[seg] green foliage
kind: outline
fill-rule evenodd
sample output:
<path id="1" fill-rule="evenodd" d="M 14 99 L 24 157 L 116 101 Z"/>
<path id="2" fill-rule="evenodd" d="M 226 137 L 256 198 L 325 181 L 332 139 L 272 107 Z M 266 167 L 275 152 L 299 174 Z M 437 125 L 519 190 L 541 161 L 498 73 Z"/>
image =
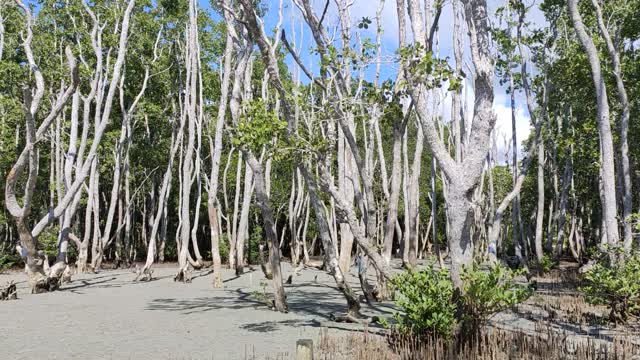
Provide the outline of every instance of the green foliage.
<path id="1" fill-rule="evenodd" d="M 454 289 L 450 279 L 449 273 L 446 269 L 434 270 L 431 265 L 421 271 L 410 271 L 397 275 L 391 282 L 396 291 L 395 303 L 401 309 L 400 313 L 393 314 L 397 324 L 398 330 L 405 333 L 412 333 L 416 335 L 422 335 L 431 334 L 446 337 L 450 336 L 456 325 L 456 305 L 453 300 Z"/>
<path id="2" fill-rule="evenodd" d="M 636 252 L 622 261 L 611 261 L 609 254 L 603 254 L 593 268 L 586 273 L 584 278 L 587 284 L 580 288 L 585 293 L 588 303 L 606 305 L 610 308 L 610 321 L 614 323 L 626 323 L 630 314 L 637 314 L 640 310 L 640 283 L 638 280 L 640 277 L 640 253 Z"/>
<path id="3" fill-rule="evenodd" d="M 259 225 L 255 225 L 252 229 L 249 239 L 248 248 L 248 259 L 250 263 L 257 263 L 259 255 L 259 245 L 264 242 L 263 231 L 262 227 Z"/>
<path id="4" fill-rule="evenodd" d="M 271 306 L 271 301 L 270 296 L 267 291 L 267 288 L 268 284 L 266 281 L 262 280 L 260 283 L 261 291 L 255 290 L 251 292 L 251 297 L 260 302 L 264 302 L 267 306 Z"/>
<path id="5" fill-rule="evenodd" d="M 363 17 L 358 25 L 358 28 L 361 29 L 368 29 L 369 25 L 373 22 L 367 17 Z"/>
<path id="6" fill-rule="evenodd" d="M 257 154 L 265 147 L 270 154 L 273 154 L 274 150 L 278 148 L 278 141 L 285 137 L 284 136 L 287 125 L 286 121 L 281 120 L 273 110 L 269 109 L 263 100 L 259 99 L 248 102 L 245 107 L 245 112 L 236 126 L 232 131 L 232 136 L 231 143 L 237 147 L 242 147 Z"/>
<path id="7" fill-rule="evenodd" d="M 465 270 L 463 274 L 463 290 L 464 294 L 460 295 L 454 288 L 447 269 L 434 270 L 429 264 L 425 269 L 418 271 L 410 271 L 397 275 L 391 282 L 396 292 L 395 303 L 401 311 L 393 315 L 397 323 L 396 327 L 402 333 L 410 333 L 417 336 L 432 335 L 446 338 L 451 336 L 459 323 L 463 329 L 477 331 L 483 326 L 492 315 L 510 308 L 527 299 L 532 293 L 531 289 L 524 285 L 517 284 L 514 279 L 519 273 L 500 265 L 486 271 L 479 269 L 477 265 Z"/>
<path id="8" fill-rule="evenodd" d="M 49 257 L 55 257 L 58 252 L 58 242 L 59 226 L 53 226 L 46 229 L 38 236 L 38 240 L 39 248 Z"/>
<path id="9" fill-rule="evenodd" d="M 464 284 L 464 294 L 462 298 L 463 321 L 473 329 L 477 329 L 485 324 L 491 316 L 495 314 L 510 308 L 527 299 L 531 295 L 532 290 L 526 286 L 517 284 L 514 279 L 520 272 L 511 270 L 499 264 L 487 271 L 481 271 L 476 264 L 470 268 L 466 268 L 463 273 L 462 277 Z"/>
<path id="10" fill-rule="evenodd" d="M 219 243 L 218 243 L 221 262 L 223 263 L 228 261 L 229 253 L 229 244 L 228 237 L 226 233 L 223 233 L 219 238 Z M 212 258 L 212 254 L 210 250 L 206 252 L 208 258 Z"/>
<path id="11" fill-rule="evenodd" d="M 557 265 L 557 261 L 547 254 L 545 254 L 540 262 L 537 262 L 537 266 L 539 271 L 542 273 L 547 273 L 552 270 L 551 269 Z"/>
<path id="12" fill-rule="evenodd" d="M 220 254 L 221 262 L 227 262 L 229 258 L 229 241 L 228 237 L 226 233 L 224 233 L 220 236 L 219 241 L 219 252 Z"/>
<path id="13" fill-rule="evenodd" d="M 405 47 L 398 50 L 402 62 L 407 64 L 413 76 L 420 81 L 429 89 L 441 88 L 444 82 L 448 82 L 449 86 L 448 91 L 458 91 L 462 86 L 462 79 L 465 75 L 464 73 L 456 74 L 451 68 L 448 63 L 448 58 L 442 59 L 435 57 L 431 51 L 425 51 L 425 47 L 419 43 Z"/>
<path id="14" fill-rule="evenodd" d="M 12 249 L 8 249 L 10 250 L 6 252 L 0 253 L 0 273 L 1 273 L 8 269 L 13 267 L 19 263 L 21 259 L 20 258 L 15 252 L 10 251 Z"/>

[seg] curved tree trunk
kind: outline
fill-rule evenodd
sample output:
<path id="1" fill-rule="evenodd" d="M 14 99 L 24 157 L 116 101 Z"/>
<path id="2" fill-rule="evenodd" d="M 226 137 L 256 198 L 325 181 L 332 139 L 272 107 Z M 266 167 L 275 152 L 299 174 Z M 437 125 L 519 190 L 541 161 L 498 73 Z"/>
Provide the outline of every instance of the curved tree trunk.
<path id="1" fill-rule="evenodd" d="M 569 12 L 575 30 L 578 38 L 588 58 L 591 70 L 592 77 L 596 92 L 597 104 L 597 120 L 600 140 L 602 159 L 601 165 L 602 169 L 602 180 L 604 204 L 603 204 L 604 222 L 606 226 L 606 230 L 607 242 L 611 245 L 617 245 L 619 238 L 617 215 L 615 169 L 613 141 L 611 130 L 608 99 L 606 86 L 602 75 L 602 71 L 598 52 L 593 42 L 584 25 L 578 9 L 578 0 L 567 0 Z"/>

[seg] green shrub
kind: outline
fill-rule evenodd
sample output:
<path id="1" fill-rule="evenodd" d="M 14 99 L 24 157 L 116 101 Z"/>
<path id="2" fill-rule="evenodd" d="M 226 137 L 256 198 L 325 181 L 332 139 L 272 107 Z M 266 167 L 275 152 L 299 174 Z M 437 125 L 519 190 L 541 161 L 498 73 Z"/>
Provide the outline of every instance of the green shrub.
<path id="1" fill-rule="evenodd" d="M 224 263 L 228 262 L 229 256 L 229 241 L 228 237 L 226 233 L 224 233 L 220 236 L 219 241 L 219 251 L 221 259 L 221 262 Z"/>
<path id="2" fill-rule="evenodd" d="M 226 233 L 222 233 L 220 237 L 219 238 L 219 245 L 218 243 L 219 249 L 218 247 L 221 260 L 221 263 L 225 264 L 228 260 L 229 254 L 229 243 L 228 238 Z M 212 259 L 212 254 L 210 250 L 208 250 L 207 253 L 207 258 Z"/>
<path id="3" fill-rule="evenodd" d="M 56 257 L 58 253 L 58 242 L 59 226 L 55 225 L 47 228 L 37 237 L 38 244 L 39 249 L 43 250 L 47 257 Z M 68 247 L 71 248 L 72 244 Z"/>
<path id="4" fill-rule="evenodd" d="M 628 319 L 629 314 L 637 314 L 640 310 L 640 268 L 640 253 L 634 253 L 623 261 L 613 262 L 610 260 L 610 256 L 601 256 L 599 261 L 595 264 L 593 268 L 586 272 L 585 277 L 586 284 L 579 289 L 585 292 L 587 301 L 592 304 L 607 305 L 610 309 L 609 320 L 614 323 L 625 323 Z"/>
<path id="5" fill-rule="evenodd" d="M 466 268 L 462 274 L 464 293 L 461 298 L 462 314 L 462 321 L 469 327 L 476 330 L 485 325 L 489 318 L 495 314 L 513 307 L 525 300 L 531 295 L 532 291 L 528 286 L 515 283 L 515 277 L 522 273 L 518 271 L 513 271 L 499 264 L 491 268 L 487 271 L 480 270 L 475 263 L 471 268 Z"/>
<path id="6" fill-rule="evenodd" d="M 259 245 L 264 243 L 263 227 L 259 225 L 255 225 L 251 230 L 250 236 L 248 240 L 248 250 L 247 248 L 248 255 L 248 259 L 249 263 L 253 264 L 257 264 L 259 261 Z"/>
<path id="7" fill-rule="evenodd" d="M 452 301 L 454 292 L 449 273 L 446 269 L 436 270 L 430 265 L 421 271 L 410 271 L 397 275 L 391 282 L 396 291 L 395 302 L 402 312 L 393 315 L 397 323 L 397 328 L 400 332 L 421 335 L 432 334 L 447 337 L 451 335 L 456 325 L 456 304 Z"/>
<path id="8" fill-rule="evenodd" d="M 464 294 L 460 295 L 454 288 L 447 269 L 435 270 L 430 264 L 424 269 L 417 271 L 408 271 L 398 275 L 391 281 L 395 291 L 395 304 L 400 309 L 399 313 L 394 314 L 395 326 L 400 333 L 419 336 L 430 335 L 447 338 L 461 325 L 463 330 L 479 330 L 492 315 L 512 307 L 528 298 L 532 292 L 528 286 L 515 283 L 515 278 L 519 273 L 500 265 L 486 271 L 479 269 L 477 265 L 465 270 L 462 277 Z"/>
<path id="9" fill-rule="evenodd" d="M 554 266 L 555 267 L 557 265 L 557 261 L 556 261 L 550 256 L 546 254 L 545 254 L 542 259 L 541 261 L 536 261 L 536 264 L 539 272 L 543 274 L 550 272 Z"/>
<path id="10" fill-rule="evenodd" d="M 0 273 L 4 272 L 6 270 L 13 267 L 19 263 L 21 259 L 20 258 L 17 253 L 13 252 L 13 253 L 8 251 L 12 250 L 10 249 L 6 252 L 0 253 Z"/>

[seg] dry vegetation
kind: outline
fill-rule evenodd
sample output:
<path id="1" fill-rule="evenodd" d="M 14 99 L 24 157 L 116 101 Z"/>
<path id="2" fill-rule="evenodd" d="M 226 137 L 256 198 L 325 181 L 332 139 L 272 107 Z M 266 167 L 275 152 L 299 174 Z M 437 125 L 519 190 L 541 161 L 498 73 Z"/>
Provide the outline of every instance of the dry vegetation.
<path id="1" fill-rule="evenodd" d="M 471 337 L 456 335 L 453 339 L 396 337 L 366 329 L 362 332 L 343 336 L 330 335 L 325 328 L 321 333 L 316 348 L 319 359 L 333 360 L 350 359 L 381 359 L 385 360 L 406 359 L 434 360 L 439 359 L 596 359 L 636 359 L 640 357 L 640 340 L 637 335 L 640 325 L 636 319 L 624 325 L 609 326 L 607 321 L 608 307 L 589 304 L 578 290 L 581 282 L 577 267 L 573 264 L 561 264 L 560 268 L 534 278 L 537 283 L 537 290 L 531 298 L 511 311 L 498 314 L 482 332 Z"/>
<path id="2" fill-rule="evenodd" d="M 324 360 L 367 360 L 371 359 L 392 360 L 400 360 L 475 359 L 479 360 L 512 359 L 637 359 L 640 354 L 640 346 L 625 337 L 613 339 L 609 341 L 595 338 L 575 338 L 548 328 L 535 334 L 527 334 L 521 331 L 489 329 L 470 341 L 457 339 L 447 341 L 440 339 L 427 339 L 422 341 L 408 340 L 390 344 L 387 338 L 366 332 L 342 337 L 332 337 L 323 333 L 317 346 L 318 358 Z"/>

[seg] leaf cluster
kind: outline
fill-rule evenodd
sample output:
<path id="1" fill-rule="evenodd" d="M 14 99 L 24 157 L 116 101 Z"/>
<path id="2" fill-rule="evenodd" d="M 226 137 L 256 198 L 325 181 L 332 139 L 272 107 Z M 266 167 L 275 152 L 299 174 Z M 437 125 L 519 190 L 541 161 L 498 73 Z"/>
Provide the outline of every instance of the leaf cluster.
<path id="1" fill-rule="evenodd" d="M 462 278 L 464 283 L 462 293 L 458 292 L 451 282 L 448 270 L 444 269 L 436 270 L 431 265 L 420 271 L 410 271 L 397 275 L 391 282 L 395 289 L 395 303 L 402 310 L 394 315 L 397 329 L 401 332 L 419 336 L 432 335 L 448 338 L 460 324 L 462 328 L 475 331 L 485 324 L 491 316 L 526 300 L 533 293 L 529 287 L 516 283 L 515 278 L 520 274 L 500 265 L 487 270 L 482 270 L 475 265 L 464 270 Z"/>
<path id="2" fill-rule="evenodd" d="M 414 44 L 400 49 L 398 51 L 401 61 L 407 65 L 410 72 L 416 81 L 423 83 L 427 89 L 441 88 L 446 81 L 449 84 L 448 91 L 456 91 L 460 89 L 462 85 L 462 80 L 466 75 L 462 72 L 458 75 L 449 65 L 447 57 L 443 59 L 435 57 L 431 51 L 425 51 L 425 47 L 419 43 Z"/>
<path id="3" fill-rule="evenodd" d="M 397 275 L 391 282 L 396 291 L 395 303 L 402 311 L 393 315 L 401 332 L 419 335 L 433 334 L 447 337 L 451 335 L 456 324 L 456 304 L 452 301 L 454 294 L 454 289 L 447 269 L 434 270 L 431 265 L 420 271 L 410 271 Z"/>
<path id="4" fill-rule="evenodd" d="M 595 266 L 585 274 L 585 278 L 586 284 L 580 288 L 586 295 L 586 299 L 589 303 L 594 304 L 607 305 L 611 311 L 609 317 L 611 322 L 616 323 L 625 323 L 628 319 L 629 315 L 637 315 L 640 310 L 640 282 L 637 281 L 640 277 L 640 253 L 637 252 L 622 261 L 611 261 L 613 257 L 602 254 L 603 255 Z"/>
<path id="5" fill-rule="evenodd" d="M 464 269 L 462 276 L 464 284 L 464 294 L 462 297 L 463 319 L 466 323 L 474 328 L 484 325 L 492 315 L 511 308 L 527 299 L 531 295 L 532 290 L 526 286 L 515 283 L 515 277 L 522 274 L 518 271 L 513 271 L 500 264 L 496 265 L 488 271 L 481 271 L 476 263 L 470 268 Z"/>
<path id="6" fill-rule="evenodd" d="M 264 147 L 270 155 L 278 148 L 278 142 L 284 137 L 287 127 L 287 123 L 279 118 L 275 112 L 268 108 L 263 100 L 259 99 L 248 102 L 244 107 L 245 111 L 238 123 L 231 131 L 232 135 L 231 142 L 234 146 L 247 149 L 257 155 Z"/>

